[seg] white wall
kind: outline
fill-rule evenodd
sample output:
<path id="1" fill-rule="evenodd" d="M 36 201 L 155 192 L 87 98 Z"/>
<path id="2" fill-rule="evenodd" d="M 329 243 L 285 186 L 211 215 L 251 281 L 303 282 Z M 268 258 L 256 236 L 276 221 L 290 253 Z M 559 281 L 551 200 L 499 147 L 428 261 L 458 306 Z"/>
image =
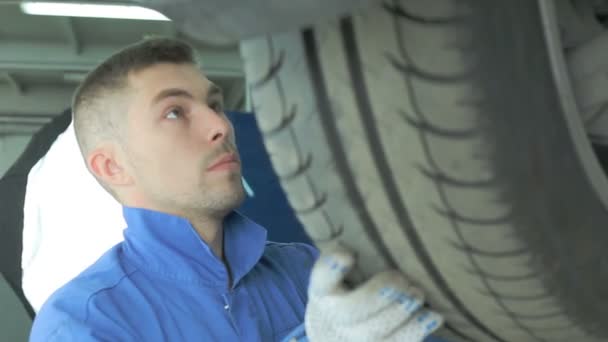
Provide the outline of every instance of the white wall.
<path id="1" fill-rule="evenodd" d="M 6 171 L 10 168 L 23 151 L 31 138 L 31 136 L 0 136 L 0 178 L 4 175 Z"/>

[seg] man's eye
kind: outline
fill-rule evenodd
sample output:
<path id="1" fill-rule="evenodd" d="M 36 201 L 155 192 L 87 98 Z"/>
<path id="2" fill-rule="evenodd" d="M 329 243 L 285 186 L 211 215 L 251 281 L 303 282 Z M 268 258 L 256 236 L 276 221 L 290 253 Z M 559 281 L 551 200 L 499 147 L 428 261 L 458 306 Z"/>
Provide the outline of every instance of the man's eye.
<path id="1" fill-rule="evenodd" d="M 183 115 L 181 108 L 175 108 L 166 113 L 165 118 L 170 119 L 176 119 Z"/>

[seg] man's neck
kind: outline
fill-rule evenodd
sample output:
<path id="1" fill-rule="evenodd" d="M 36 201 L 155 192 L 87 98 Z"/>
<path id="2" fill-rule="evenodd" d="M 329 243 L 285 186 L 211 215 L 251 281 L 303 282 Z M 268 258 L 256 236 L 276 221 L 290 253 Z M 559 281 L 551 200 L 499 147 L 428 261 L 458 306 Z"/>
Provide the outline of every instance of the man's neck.
<path id="1" fill-rule="evenodd" d="M 197 217 L 195 218 L 189 218 L 190 222 L 200 237 L 204 241 L 209 245 L 213 252 L 220 260 L 224 261 L 223 244 L 223 219 L 215 219 L 203 217 Z"/>

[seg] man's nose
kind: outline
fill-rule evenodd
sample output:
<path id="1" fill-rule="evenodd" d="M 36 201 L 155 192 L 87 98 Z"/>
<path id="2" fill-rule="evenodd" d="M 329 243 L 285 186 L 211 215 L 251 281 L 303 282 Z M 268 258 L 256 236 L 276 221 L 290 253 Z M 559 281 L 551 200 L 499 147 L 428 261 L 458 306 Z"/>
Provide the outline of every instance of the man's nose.
<path id="1" fill-rule="evenodd" d="M 231 128 L 231 124 L 226 116 L 222 113 L 217 113 L 211 109 L 207 109 L 203 119 L 207 122 L 205 126 L 209 127 L 206 133 L 206 140 L 210 143 L 223 143 L 224 139 L 229 139 L 232 130 Z"/>

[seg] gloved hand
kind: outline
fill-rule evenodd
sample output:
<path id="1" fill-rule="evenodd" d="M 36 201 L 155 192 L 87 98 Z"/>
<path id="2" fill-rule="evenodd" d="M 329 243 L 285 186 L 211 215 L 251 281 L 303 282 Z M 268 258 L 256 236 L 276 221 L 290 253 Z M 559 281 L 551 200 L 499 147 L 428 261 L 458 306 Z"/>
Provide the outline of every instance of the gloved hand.
<path id="1" fill-rule="evenodd" d="M 397 271 L 385 271 L 377 274 L 365 283 L 352 290 L 348 290 L 343 283 L 344 278 L 354 265 L 354 256 L 343 247 L 335 246 L 329 249 L 324 250 L 312 270 L 308 292 L 309 298 L 305 316 L 306 334 L 311 342 L 370 341 L 384 341 L 419 342 L 441 326 L 443 319 L 441 315 L 429 310 L 421 309 L 424 299 L 422 292 L 417 288 L 410 286 L 402 274 Z"/>

